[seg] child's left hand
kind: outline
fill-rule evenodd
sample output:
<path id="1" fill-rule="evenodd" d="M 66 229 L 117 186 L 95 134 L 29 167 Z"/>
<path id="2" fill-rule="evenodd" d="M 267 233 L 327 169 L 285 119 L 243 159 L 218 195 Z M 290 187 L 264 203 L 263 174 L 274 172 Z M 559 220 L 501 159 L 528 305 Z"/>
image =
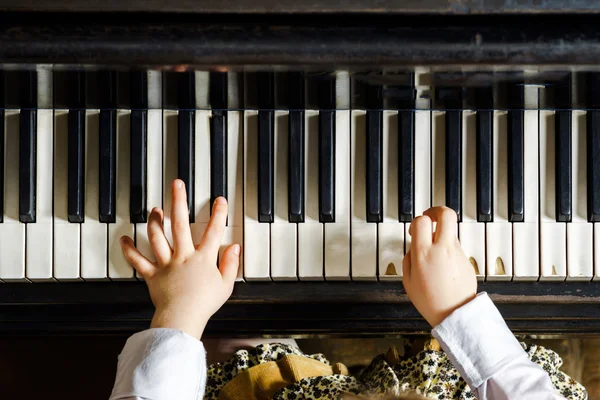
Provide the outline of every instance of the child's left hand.
<path id="1" fill-rule="evenodd" d="M 173 249 L 166 239 L 162 225 L 163 215 L 162 210 L 156 208 L 152 210 L 148 222 L 148 237 L 157 262 L 151 262 L 136 249 L 131 238 L 124 236 L 121 241 L 123 251 L 127 260 L 145 280 L 148 286 L 151 298 L 156 309 L 151 325 L 152 328 L 171 328 L 181 330 L 199 339 L 209 319 L 227 300 L 232 293 L 239 265 L 240 246 L 234 243 L 224 253 L 218 269 L 216 265 L 218 254 L 226 223 L 228 211 L 227 201 L 221 197 L 215 200 L 211 219 L 200 243 L 194 247 L 190 226 L 185 187 L 182 181 L 177 179 L 173 181 L 172 225 Z"/>

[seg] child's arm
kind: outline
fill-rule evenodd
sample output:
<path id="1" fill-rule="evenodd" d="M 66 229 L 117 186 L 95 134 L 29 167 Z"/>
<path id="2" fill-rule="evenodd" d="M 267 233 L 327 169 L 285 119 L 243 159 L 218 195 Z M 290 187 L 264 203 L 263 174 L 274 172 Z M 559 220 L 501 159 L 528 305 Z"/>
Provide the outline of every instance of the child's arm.
<path id="1" fill-rule="evenodd" d="M 110 400 L 125 399 L 143 399 L 150 400 L 167 399 L 190 400 L 203 398 L 206 378 L 206 353 L 200 338 L 209 319 L 226 301 L 232 292 L 239 265 L 240 248 L 238 244 L 231 245 L 224 253 L 218 269 L 216 265 L 218 253 L 227 220 L 228 209 L 226 199 L 220 198 L 215 201 L 211 218 L 200 244 L 194 247 L 190 228 L 185 188 L 181 180 L 174 180 L 173 185 L 172 225 L 173 247 L 168 243 L 163 230 L 163 212 L 158 209 L 153 209 L 148 221 L 148 235 L 157 262 L 151 262 L 136 249 L 131 238 L 122 237 L 122 247 L 125 257 L 146 282 L 155 310 L 150 329 L 138 333 L 129 338 L 118 360 L 117 376 Z"/>
<path id="2" fill-rule="evenodd" d="M 507 326 L 501 315 L 486 293 L 477 294 L 477 281 L 472 265 L 464 254 L 457 238 L 457 214 L 447 207 L 433 207 L 411 222 L 410 233 L 412 240 L 411 247 L 404 260 L 403 267 L 403 283 L 409 297 L 417 309 L 433 327 L 432 334 L 440 343 L 443 349 L 479 399 L 563 399 L 555 390 L 548 374 L 540 367 L 529 359 L 517 340 Z"/>

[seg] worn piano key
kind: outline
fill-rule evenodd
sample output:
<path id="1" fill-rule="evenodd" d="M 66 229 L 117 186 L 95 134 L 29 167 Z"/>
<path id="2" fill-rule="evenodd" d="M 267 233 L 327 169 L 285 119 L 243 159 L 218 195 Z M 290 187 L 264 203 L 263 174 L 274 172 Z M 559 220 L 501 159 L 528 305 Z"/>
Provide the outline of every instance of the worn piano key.
<path id="1" fill-rule="evenodd" d="M 572 214 L 571 222 L 567 224 L 567 281 L 590 281 L 594 276 L 594 264 L 593 224 L 588 223 L 587 216 L 587 207 L 586 203 L 587 193 L 586 136 L 587 138 L 585 110 L 572 110 L 572 146 L 571 150 L 573 191 Z"/>
<path id="2" fill-rule="evenodd" d="M 493 169 L 492 173 L 493 191 L 493 221 L 486 224 L 486 280 L 511 280 L 513 275 L 512 236 L 512 225 L 509 221 L 508 192 L 508 155 L 507 146 L 508 116 L 506 111 L 494 111 L 493 134 Z"/>
<path id="3" fill-rule="evenodd" d="M 367 85 L 366 135 L 366 194 L 367 222 L 381 222 L 383 217 L 382 182 L 382 152 L 383 154 L 382 142 L 383 106 L 382 87 L 378 85 Z"/>
<path id="4" fill-rule="evenodd" d="M 510 108 L 508 112 L 508 161 L 508 216 L 510 222 L 524 222 L 524 216 L 524 143 L 524 86 L 521 84 L 512 84 L 509 88 L 508 100 Z"/>
<path id="5" fill-rule="evenodd" d="M 80 239 L 82 223 L 73 223 L 69 219 L 69 154 L 69 125 L 72 111 L 54 109 L 54 164 L 53 168 L 54 178 L 53 218 L 54 222 L 54 235 L 61 240 L 55 240 L 53 246 L 53 260 L 54 266 L 53 277 L 59 281 L 68 280 L 77 280 L 80 276 L 80 270 L 81 244 Z M 85 174 L 85 165 L 82 165 L 82 174 Z M 82 115 L 85 119 L 85 109 Z M 82 217 L 81 222 L 86 220 Z M 86 149 L 82 147 L 82 152 Z M 83 132 L 85 136 L 85 127 Z"/>
<path id="6" fill-rule="evenodd" d="M 117 100 L 117 76 L 115 71 L 101 71 L 98 75 L 98 89 L 100 101 L 99 132 L 99 166 L 100 170 L 99 187 L 99 217 L 101 222 L 108 223 L 114 223 L 116 210 L 116 154 L 117 112 L 116 108 Z"/>
<path id="7" fill-rule="evenodd" d="M 147 206 L 146 201 L 147 179 L 146 175 L 147 171 L 147 147 L 148 115 L 148 77 L 146 71 L 134 71 L 130 73 L 130 91 L 131 105 L 130 126 L 131 140 L 130 159 L 131 163 L 130 178 L 130 199 L 129 203 L 130 215 L 130 219 L 132 223 L 143 223 L 147 222 Z"/>
<path id="8" fill-rule="evenodd" d="M 83 223 L 85 211 L 84 194 L 85 190 L 84 185 L 84 173 L 85 175 L 84 158 L 85 122 L 86 121 L 85 106 L 86 106 L 85 95 L 86 83 L 84 71 L 76 71 L 69 74 L 69 101 L 68 124 L 68 154 L 64 155 L 68 158 L 68 221 L 74 223 Z"/>
<path id="9" fill-rule="evenodd" d="M 383 115 L 383 152 L 382 163 L 384 167 L 382 171 L 383 193 L 383 221 L 378 224 L 376 241 L 377 245 L 378 276 L 380 280 L 402 280 L 402 265 L 404 257 L 405 233 L 405 224 L 401 222 L 403 209 L 402 202 L 406 200 L 402 198 L 401 181 L 400 174 L 404 173 L 399 163 L 402 156 L 402 147 L 399 143 L 407 139 L 402 137 L 403 131 L 399 126 L 402 122 L 401 111 L 384 110 Z M 405 217 L 412 217 L 413 203 L 412 189 L 413 185 L 412 179 L 413 130 L 407 130 L 410 135 L 410 164 L 411 176 L 406 176 L 410 181 L 410 208 L 405 208 Z M 414 113 L 408 111 L 407 116 L 411 122 L 410 127 L 414 127 L 413 120 Z"/>
<path id="10" fill-rule="evenodd" d="M 304 74 L 301 72 L 291 72 L 288 74 L 289 112 L 289 124 L 288 159 L 289 165 L 288 176 L 289 188 L 288 192 L 289 222 L 304 222 L 305 214 L 304 205 L 305 207 L 304 186 L 305 182 L 304 169 L 304 146 L 305 124 L 305 85 Z"/>
<path id="11" fill-rule="evenodd" d="M 7 110 L 5 114 L 4 126 L 4 175 L 5 179 L 4 186 L 5 193 L 3 213 L 3 222 L 0 226 L 0 277 L 3 281 L 20 280 L 25 280 L 25 253 L 26 249 L 25 224 L 20 221 L 19 212 L 19 111 Z"/>
<path id="12" fill-rule="evenodd" d="M 415 115 L 414 111 L 400 110 L 397 115 L 398 139 L 398 216 L 400 222 L 410 222 L 414 217 L 414 140 L 415 128 L 414 121 Z M 384 170 L 389 167 L 387 163 L 383 162 Z M 386 152 L 384 144 L 384 154 Z M 384 178 L 384 186 L 385 184 L 385 176 Z"/>
<path id="13" fill-rule="evenodd" d="M 53 280 L 52 246 L 53 240 L 53 209 L 52 205 L 53 191 L 53 134 L 52 85 L 53 81 L 52 71 L 48 69 L 40 69 L 37 73 L 37 102 L 39 109 L 36 113 L 35 145 L 34 149 L 35 157 L 35 177 L 36 181 L 35 188 L 35 222 L 27 225 L 26 236 L 26 277 L 30 280 L 35 282 Z"/>
<path id="14" fill-rule="evenodd" d="M 525 280 L 534 281 L 539 279 L 540 273 L 540 226 L 539 222 L 540 202 L 539 189 L 540 185 L 539 162 L 540 141 L 538 113 L 539 105 L 538 87 L 527 85 L 524 89 L 525 94 L 524 129 L 524 158 L 526 162 L 524 166 L 524 201 L 524 223 L 513 224 L 513 251 L 514 275 L 513 280 Z"/>
<path id="15" fill-rule="evenodd" d="M 227 139 L 228 97 L 227 72 L 210 72 L 210 101 L 212 109 L 210 141 L 211 155 L 210 154 L 211 176 L 210 180 L 211 188 L 211 209 L 214 201 L 218 196 L 228 197 L 227 188 Z"/>
<path id="16" fill-rule="evenodd" d="M 375 280 L 377 276 L 377 224 L 369 222 L 369 209 L 368 204 L 370 195 L 368 191 L 369 184 L 368 159 L 367 145 L 370 133 L 368 127 L 368 111 L 362 110 L 352 110 L 351 134 L 350 165 L 351 179 L 350 183 L 351 191 L 350 205 L 351 209 L 351 236 L 352 246 L 351 250 L 352 276 L 353 280 Z"/>
<path id="17" fill-rule="evenodd" d="M 593 222 L 600 222 L 600 73 L 588 73 L 586 83 L 587 91 L 587 102 L 589 110 L 587 112 L 587 174 L 588 178 L 587 193 L 588 221 Z"/>
<path id="18" fill-rule="evenodd" d="M 180 74 L 178 84 L 179 89 L 178 96 L 178 105 L 179 109 L 178 118 L 178 178 L 184 182 L 186 188 L 188 208 L 190 217 L 190 223 L 194 223 L 195 219 L 195 202 L 194 165 L 195 159 L 194 154 L 195 147 L 194 143 L 195 133 L 195 108 L 196 104 L 195 89 L 195 76 L 192 70 Z"/>
<path id="19" fill-rule="evenodd" d="M 21 106 L 20 120 L 19 163 L 19 214 L 21 222 L 28 223 L 32 223 L 36 221 L 36 159 L 37 119 L 37 71 L 20 71 L 19 76 L 20 106 Z"/>
<path id="20" fill-rule="evenodd" d="M 258 169 L 258 200 L 259 222 L 272 223 L 274 219 L 274 140 L 274 74 L 271 72 L 259 72 L 257 81 L 259 97 L 258 100 Z"/>
<path id="21" fill-rule="evenodd" d="M 555 148 L 556 143 L 555 136 L 555 111 L 540 110 L 539 129 L 540 135 L 539 146 L 540 202 L 540 271 L 541 269 L 540 280 L 548 280 L 565 281 L 567 274 L 567 259 L 566 224 L 556 223 L 556 180 L 555 175 L 557 171 L 556 165 Z"/>
<path id="22" fill-rule="evenodd" d="M 130 170 L 130 147 L 131 143 L 130 130 L 130 111 L 123 110 L 119 110 L 117 114 L 117 125 L 116 160 L 116 205 L 115 222 L 108 225 L 108 277 L 112 280 L 133 280 L 135 277 L 133 268 L 125 258 L 121 247 L 120 240 L 122 236 L 134 237 L 134 226 L 131 222 L 129 208 Z"/>
<path id="23" fill-rule="evenodd" d="M 319 100 L 319 180 L 320 184 L 319 191 L 319 199 L 320 221 L 324 223 L 335 222 L 335 149 L 336 142 L 335 139 L 336 122 L 335 107 L 335 82 L 332 78 L 328 77 L 319 82 L 318 86 Z"/>
<path id="24" fill-rule="evenodd" d="M 492 143 L 493 107 L 493 91 L 491 87 L 485 87 L 477 90 L 476 94 L 477 98 L 477 104 L 480 109 L 476 111 L 476 165 L 477 215 L 477 222 L 491 222 L 493 217 L 492 212 Z"/>
<path id="25" fill-rule="evenodd" d="M 555 126 L 556 182 L 556 222 L 570 222 L 572 218 L 572 165 L 571 150 L 572 146 L 571 127 L 572 120 L 571 101 L 571 74 L 556 84 L 554 96 L 556 103 Z"/>

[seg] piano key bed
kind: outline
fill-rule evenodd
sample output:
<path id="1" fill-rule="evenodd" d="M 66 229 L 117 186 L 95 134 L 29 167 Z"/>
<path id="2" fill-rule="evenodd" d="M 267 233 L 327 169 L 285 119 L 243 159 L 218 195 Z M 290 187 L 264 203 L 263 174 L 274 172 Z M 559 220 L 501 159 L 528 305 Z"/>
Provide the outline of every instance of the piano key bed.
<path id="1" fill-rule="evenodd" d="M 600 333 L 600 71 L 588 66 L 600 62 L 595 45 L 595 20 L 567 26 L 549 16 L 511 19 L 511 30 L 480 22 L 442 22 L 439 18 L 384 22 L 374 31 L 353 19 L 345 29 L 334 29 L 319 19 L 309 24 L 284 18 L 280 23 L 291 27 L 282 42 L 272 41 L 280 32 L 263 25 L 256 31 L 229 21 L 217 29 L 205 20 L 144 17 L 157 23 L 150 42 L 141 41 L 147 29 L 120 16 L 100 26 L 82 16 L 81 22 L 32 24 L 16 17 L 0 30 L 0 118 L 0 334 L 129 332 L 147 327 L 153 310 L 145 285 L 121 254 L 119 236 L 131 235 L 142 253 L 152 259 L 147 233 L 147 215 L 153 206 L 163 207 L 169 240 L 172 179 L 186 181 L 193 239 L 198 243 L 209 221 L 212 202 L 221 194 L 229 200 L 229 216 L 221 251 L 233 242 L 242 243 L 242 260 L 233 296 L 210 323 L 207 332 L 213 336 L 298 335 L 369 335 L 428 332 L 428 327 L 409 302 L 402 287 L 402 260 L 410 248 L 409 224 L 431 206 L 447 205 L 459 214 L 457 236 L 478 277 L 480 290 L 490 293 L 516 333 Z M 580 70 L 544 65 L 582 63 Z M 39 63 L 51 53 L 57 65 Z M 136 57 L 130 54 L 132 43 L 141 45 Z M 174 36 L 189 39 L 172 47 Z M 451 51 L 450 40 L 463 51 Z M 506 50 L 499 61 L 497 48 Z"/>

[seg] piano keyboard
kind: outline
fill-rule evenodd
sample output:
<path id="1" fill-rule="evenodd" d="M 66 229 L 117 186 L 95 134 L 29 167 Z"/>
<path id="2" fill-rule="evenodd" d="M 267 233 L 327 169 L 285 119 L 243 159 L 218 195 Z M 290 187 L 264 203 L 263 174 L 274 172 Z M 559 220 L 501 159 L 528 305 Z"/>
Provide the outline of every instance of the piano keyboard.
<path id="1" fill-rule="evenodd" d="M 194 241 L 199 241 L 210 218 L 211 203 L 221 195 L 229 200 L 229 215 L 222 247 L 241 242 L 243 257 L 237 281 L 401 280 L 403 256 L 410 249 L 409 222 L 431 206 L 446 205 L 459 213 L 458 236 L 480 280 L 571 280 L 592 281 L 600 276 L 600 112 L 592 108 L 574 108 L 571 99 L 579 88 L 577 74 L 569 74 L 548 86 L 509 82 L 504 89 L 507 107 L 496 108 L 497 88 L 493 85 L 469 88 L 475 107 L 468 107 L 464 89 L 435 83 L 429 70 L 400 74 L 403 80 L 399 85 L 379 84 L 376 77 L 344 71 L 324 74 L 297 72 L 262 72 L 57 71 L 43 69 L 3 73 L 0 145 L 0 276 L 2 283 L 140 279 L 121 253 L 119 237 L 130 235 L 142 253 L 152 259 L 146 230 L 147 216 L 154 205 L 165 210 L 165 229 L 170 240 L 171 181 L 179 177 L 186 183 Z M 599 106 L 600 74 L 587 74 L 588 104 Z"/>

